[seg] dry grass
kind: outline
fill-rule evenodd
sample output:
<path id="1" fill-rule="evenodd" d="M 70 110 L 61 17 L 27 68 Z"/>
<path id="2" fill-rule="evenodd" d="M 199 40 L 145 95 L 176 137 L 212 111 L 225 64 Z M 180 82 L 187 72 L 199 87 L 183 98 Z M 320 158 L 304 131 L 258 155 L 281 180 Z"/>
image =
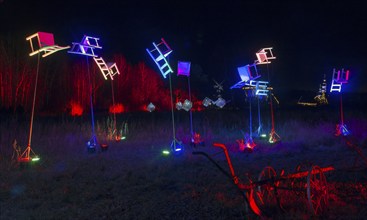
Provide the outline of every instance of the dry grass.
<path id="1" fill-rule="evenodd" d="M 185 152 L 178 156 L 163 156 L 161 152 L 167 147 L 172 139 L 172 129 L 168 115 L 160 114 L 135 114 L 120 116 L 118 121 L 128 121 L 129 135 L 127 141 L 117 142 L 109 142 L 109 151 L 87 154 L 85 142 L 90 138 L 91 130 L 89 118 L 75 119 L 65 118 L 59 119 L 39 118 L 35 122 L 32 144 L 33 149 L 42 156 L 38 165 L 27 169 L 10 168 L 11 142 L 15 137 L 24 147 L 27 139 L 28 121 L 20 118 L 1 120 L 0 131 L 0 219 L 233 219 L 258 218 L 252 214 L 246 214 L 244 200 L 233 183 L 204 157 L 192 155 L 192 151 L 204 151 L 213 157 L 223 168 L 228 169 L 224 156 L 219 149 L 212 147 L 212 142 L 221 142 L 227 144 L 236 173 L 245 184 L 249 177 L 255 180 L 265 166 L 271 166 L 279 172 L 282 168 L 289 173 L 294 172 L 296 165 L 311 163 L 323 166 L 334 165 L 338 170 L 326 174 L 330 187 L 330 210 L 323 218 L 335 219 L 364 218 L 367 212 L 367 184 L 366 170 L 356 172 L 346 169 L 353 166 L 356 152 L 346 146 L 341 140 L 333 136 L 335 122 L 322 111 L 317 115 L 311 110 L 302 114 L 297 113 L 288 113 L 284 116 L 276 114 L 276 131 L 282 138 L 281 144 L 269 145 L 264 141 L 256 140 L 257 145 L 253 153 L 238 152 L 235 140 L 242 138 L 241 130 L 246 130 L 246 114 L 216 111 L 194 114 L 194 128 L 204 136 L 206 147 L 191 148 L 188 144 L 189 138 L 189 114 L 179 113 L 176 119 L 177 135 L 186 145 Z M 365 153 L 367 123 L 363 115 L 349 115 L 348 126 Z M 274 213 L 273 219 L 308 219 L 310 215 L 305 207 L 296 207 L 291 205 L 285 213 Z M 97 117 L 99 125 L 98 135 L 106 133 L 104 125 L 104 117 Z M 300 193 L 298 202 L 304 202 L 304 194 Z"/>

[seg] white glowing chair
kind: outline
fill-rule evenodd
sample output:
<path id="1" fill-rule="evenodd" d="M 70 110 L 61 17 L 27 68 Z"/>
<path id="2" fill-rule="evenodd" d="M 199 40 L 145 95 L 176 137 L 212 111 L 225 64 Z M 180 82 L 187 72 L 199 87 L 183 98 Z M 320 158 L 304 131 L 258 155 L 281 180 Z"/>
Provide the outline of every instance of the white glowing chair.
<path id="1" fill-rule="evenodd" d="M 161 42 L 157 44 L 156 44 L 153 42 L 154 49 L 151 50 L 147 49 L 146 50 L 150 56 L 156 64 L 160 70 L 160 71 L 164 78 L 170 73 L 173 73 L 173 71 L 168 62 L 166 58 L 172 51 L 172 50 L 162 37 L 161 39 Z"/>
<path id="2" fill-rule="evenodd" d="M 268 82 L 266 81 L 257 81 L 256 83 L 255 90 L 255 94 L 258 96 L 267 96 L 269 91 L 267 86 Z"/>
<path id="3" fill-rule="evenodd" d="M 344 69 L 336 71 L 337 70 L 333 69 L 333 76 L 332 76 L 330 92 L 334 92 L 335 91 L 340 93 L 341 92 L 342 84 L 344 83 L 348 83 L 349 77 L 349 70 L 345 71 L 344 70 Z"/>
<path id="4" fill-rule="evenodd" d="M 250 81 L 258 79 L 258 78 L 262 76 L 258 74 L 256 64 L 249 65 L 250 64 L 240 67 L 237 68 L 241 81 L 240 81 L 231 87 L 231 89 L 238 88 L 242 88 Z"/>
<path id="5" fill-rule="evenodd" d="M 261 49 L 256 53 L 257 59 L 255 62 L 255 64 L 268 64 L 272 62 L 270 61 L 277 58 L 273 55 L 272 51 L 272 47 L 268 47 L 270 48 L 263 48 Z"/>
<path id="6" fill-rule="evenodd" d="M 38 32 L 34 34 L 27 37 L 26 40 L 28 40 L 30 44 L 31 50 L 32 52 L 28 56 L 32 56 L 39 53 L 43 53 L 42 57 L 45 57 L 50 55 L 58 51 L 70 48 L 69 46 L 64 46 L 66 47 L 56 45 L 54 41 L 54 36 L 52 33 L 42 32 Z"/>
<path id="7" fill-rule="evenodd" d="M 108 76 L 113 80 L 113 76 L 117 74 L 119 75 L 120 73 L 117 67 L 116 63 L 106 63 L 102 57 L 93 57 L 93 58 L 95 62 L 98 66 L 101 71 L 106 81 Z"/>
<path id="8" fill-rule="evenodd" d="M 82 55 L 96 57 L 98 56 L 94 53 L 94 49 L 102 49 L 102 48 L 99 44 L 99 38 L 88 36 L 84 35 L 84 36 L 81 42 L 80 43 L 76 43 L 74 42 L 73 41 L 71 49 L 67 52 L 70 53 L 72 53 Z"/>

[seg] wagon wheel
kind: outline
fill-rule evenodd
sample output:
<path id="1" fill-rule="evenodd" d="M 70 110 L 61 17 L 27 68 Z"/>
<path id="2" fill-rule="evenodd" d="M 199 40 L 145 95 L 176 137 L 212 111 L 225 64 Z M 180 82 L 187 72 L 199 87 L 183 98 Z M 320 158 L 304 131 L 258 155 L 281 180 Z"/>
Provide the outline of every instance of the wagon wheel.
<path id="1" fill-rule="evenodd" d="M 309 205 L 310 211 L 311 211 L 313 215 L 319 215 L 325 212 L 328 206 L 329 198 L 327 182 L 325 176 L 323 172 L 319 166 L 312 166 L 309 171 L 307 178 L 307 197 Z"/>
<path id="2" fill-rule="evenodd" d="M 268 166 L 263 169 L 258 178 L 258 185 L 255 187 L 254 192 L 254 199 L 257 205 L 262 211 L 265 215 L 270 215 L 277 211 L 273 209 L 276 208 L 279 203 L 278 197 L 277 196 L 277 192 L 276 188 L 279 183 L 275 181 L 276 173 L 276 172 L 272 167 Z"/>

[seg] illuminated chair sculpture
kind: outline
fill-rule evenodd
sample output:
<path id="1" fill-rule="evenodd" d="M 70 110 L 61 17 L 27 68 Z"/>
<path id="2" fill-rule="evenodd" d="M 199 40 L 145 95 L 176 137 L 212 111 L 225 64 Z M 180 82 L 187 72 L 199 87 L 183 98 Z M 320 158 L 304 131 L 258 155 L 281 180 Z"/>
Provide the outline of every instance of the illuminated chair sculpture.
<path id="1" fill-rule="evenodd" d="M 31 52 L 28 56 L 33 56 L 38 54 L 38 59 L 36 76 L 35 83 L 33 98 L 31 118 L 30 124 L 30 128 L 28 142 L 27 146 L 23 153 L 18 157 L 18 162 L 24 162 L 37 161 L 40 159 L 34 152 L 31 147 L 32 134 L 33 128 L 34 113 L 35 109 L 35 104 L 37 92 L 37 86 L 39 71 L 40 57 L 41 53 L 43 58 L 48 56 L 58 51 L 64 50 L 69 48 L 69 46 L 62 47 L 54 44 L 54 37 L 52 33 L 38 32 L 34 34 L 27 37 L 26 40 L 30 41 Z"/>
<path id="2" fill-rule="evenodd" d="M 269 82 L 261 81 L 255 81 L 262 76 L 258 74 L 256 64 L 249 64 L 244 66 L 240 67 L 237 68 L 241 81 L 240 81 L 231 87 L 231 89 L 235 89 L 239 88 L 242 89 L 249 90 L 248 94 L 250 98 L 249 104 L 250 114 L 250 119 L 249 123 L 250 129 L 250 135 L 245 138 L 246 144 L 245 142 L 243 146 L 251 147 L 251 149 L 256 146 L 252 138 L 252 117 L 251 102 L 252 90 L 255 89 L 255 95 L 258 96 L 267 96 L 268 94 L 267 83 Z M 261 122 L 260 113 L 260 109 L 258 109 L 259 122 L 258 133 L 260 133 L 262 129 Z M 260 108 L 259 104 L 258 103 L 258 108 Z"/>
<path id="3" fill-rule="evenodd" d="M 67 52 L 70 53 L 85 56 L 87 61 L 89 79 L 90 91 L 90 101 L 91 113 L 92 131 L 92 135 L 91 139 L 87 142 L 87 148 L 88 152 L 92 153 L 96 152 L 97 140 L 95 132 L 94 118 L 93 101 L 93 91 L 92 84 L 90 80 L 89 63 L 88 57 L 93 57 L 95 58 L 99 56 L 95 54 L 94 49 L 102 49 L 98 42 L 99 38 L 84 35 L 82 41 L 79 43 L 72 43 L 73 45 L 71 49 Z"/>
<path id="4" fill-rule="evenodd" d="M 183 148 L 182 142 L 178 141 L 176 138 L 175 132 L 174 113 L 172 89 L 171 73 L 173 73 L 173 71 L 168 62 L 166 58 L 171 54 L 173 50 L 170 48 L 166 41 L 162 38 L 161 37 L 161 42 L 157 44 L 153 42 L 154 43 L 152 43 L 154 47 L 152 50 L 146 49 L 147 52 L 152 59 L 158 67 L 163 77 L 166 78 L 167 74 L 169 76 L 170 92 L 171 102 L 172 124 L 173 136 L 173 140 L 171 144 L 171 149 L 173 153 L 177 154 L 181 152 L 182 152 Z M 162 153 L 166 154 L 167 150 Z"/>
<path id="5" fill-rule="evenodd" d="M 331 85 L 330 92 L 336 92 L 340 93 L 340 115 L 341 119 L 340 123 L 336 125 L 336 131 L 335 135 L 338 136 L 342 135 L 344 136 L 348 136 L 350 133 L 345 124 L 344 123 L 344 118 L 342 100 L 342 91 L 341 93 L 342 88 L 342 84 L 347 83 L 348 83 L 349 79 L 349 70 L 344 71 L 344 69 L 336 71 L 337 70 L 333 69 L 333 72 Z"/>
<path id="6" fill-rule="evenodd" d="M 185 100 L 185 101 L 183 104 L 183 109 L 190 112 L 190 128 L 191 140 L 191 144 L 195 144 L 195 140 L 194 136 L 200 134 L 194 133 L 193 129 L 192 110 L 192 106 L 191 93 L 190 76 L 191 62 L 179 61 L 178 60 L 177 74 L 178 76 L 182 75 L 183 76 L 187 76 L 188 84 L 188 90 L 189 100 Z"/>
<path id="7" fill-rule="evenodd" d="M 70 48 L 69 46 L 64 46 L 66 47 L 55 45 L 53 33 L 39 32 L 38 32 L 34 34 L 25 39 L 29 41 L 31 49 L 32 52 L 28 55 L 30 56 L 37 55 L 35 54 L 43 53 L 42 57 L 45 57 L 50 55 L 58 51 Z"/>
<path id="8" fill-rule="evenodd" d="M 116 63 L 105 63 L 104 59 L 101 57 L 93 57 L 93 58 L 95 62 L 98 66 L 101 72 L 105 79 L 106 81 L 107 79 L 107 77 L 110 76 L 111 80 L 113 80 L 113 76 L 117 74 L 119 75 L 120 73 L 117 67 Z"/>
<path id="9" fill-rule="evenodd" d="M 168 62 L 166 58 L 172 51 L 172 50 L 163 38 L 161 38 L 161 42 L 157 44 L 156 44 L 153 42 L 154 49 L 151 50 L 147 49 L 146 50 L 158 67 L 163 77 L 166 78 L 166 77 L 169 73 L 173 73 L 173 71 Z"/>
<path id="10" fill-rule="evenodd" d="M 240 67 L 237 68 L 241 81 L 240 81 L 231 87 L 231 89 L 238 88 L 242 88 L 248 83 L 253 80 L 255 80 L 261 77 L 261 75 L 259 75 L 257 69 L 256 64 L 250 64 Z"/>
<path id="11" fill-rule="evenodd" d="M 111 86 L 112 96 L 113 106 L 115 106 L 114 90 L 113 81 L 113 76 L 117 74 L 119 75 L 120 73 L 116 64 L 117 63 L 105 63 L 104 59 L 101 57 L 92 57 L 99 68 L 102 74 L 106 81 L 108 78 L 107 79 L 108 75 L 111 79 Z M 112 132 L 113 133 L 109 135 L 110 137 L 115 136 L 114 140 L 118 141 L 123 140 L 120 138 L 124 137 L 127 138 L 125 136 L 119 135 L 117 134 L 116 121 L 116 113 L 114 110 L 113 115 L 114 123 L 114 127 Z"/>
<path id="12" fill-rule="evenodd" d="M 277 58 L 273 55 L 272 51 L 272 47 L 268 47 L 270 48 L 263 48 L 259 50 L 256 54 L 258 60 L 255 61 L 255 64 L 268 64 L 272 62 L 270 61 Z"/>
<path id="13" fill-rule="evenodd" d="M 82 41 L 79 43 L 77 43 L 73 42 L 72 45 L 71 49 L 67 52 L 70 53 L 72 53 L 82 55 L 96 57 L 98 56 L 94 53 L 94 49 L 102 49 L 102 48 L 99 44 L 99 38 L 88 36 L 84 35 Z"/>
<path id="14" fill-rule="evenodd" d="M 272 59 L 273 60 L 277 58 L 273 55 L 272 49 L 274 48 L 270 47 L 267 47 L 269 48 L 263 48 L 261 49 L 256 53 L 257 59 L 255 62 L 255 64 L 259 65 L 264 64 L 270 64 Z M 271 113 L 272 127 L 271 131 L 269 135 L 269 142 L 271 143 L 275 143 L 279 141 L 280 141 L 280 136 L 275 132 L 274 123 L 274 118 L 273 107 L 272 98 L 275 98 L 271 92 L 270 95 L 270 103 Z"/>

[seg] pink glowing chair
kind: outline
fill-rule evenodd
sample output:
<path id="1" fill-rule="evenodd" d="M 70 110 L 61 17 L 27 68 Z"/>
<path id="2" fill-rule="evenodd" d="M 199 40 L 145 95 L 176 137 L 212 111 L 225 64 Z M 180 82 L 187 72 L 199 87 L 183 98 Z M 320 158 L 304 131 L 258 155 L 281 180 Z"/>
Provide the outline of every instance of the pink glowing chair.
<path id="1" fill-rule="evenodd" d="M 164 78 L 170 73 L 173 73 L 173 71 L 168 62 L 166 58 L 172 51 L 172 50 L 162 37 L 161 39 L 161 42 L 157 44 L 156 44 L 153 42 L 154 49 L 151 50 L 147 49 L 146 50 L 150 56 L 156 64 L 160 70 L 160 71 Z"/>
<path id="2" fill-rule="evenodd" d="M 272 52 L 272 47 L 268 47 L 270 48 L 263 48 L 259 50 L 256 54 L 258 60 L 255 61 L 255 64 L 267 64 L 271 63 L 272 58 L 273 59 L 277 59 L 275 58 Z"/>
<path id="3" fill-rule="evenodd" d="M 344 69 L 336 71 L 337 70 L 333 69 L 333 73 L 332 78 L 330 92 L 334 92 L 335 91 L 340 93 L 341 92 L 342 84 L 348 83 L 349 77 L 349 70 L 344 71 Z"/>
<path id="4" fill-rule="evenodd" d="M 34 34 L 27 37 L 26 40 L 28 40 L 32 51 L 28 56 L 32 56 L 39 53 L 43 53 L 42 57 L 45 57 L 50 55 L 58 51 L 70 48 L 70 46 L 64 46 L 66 47 L 56 45 L 54 41 L 54 37 L 52 33 L 40 32 L 38 32 Z"/>

